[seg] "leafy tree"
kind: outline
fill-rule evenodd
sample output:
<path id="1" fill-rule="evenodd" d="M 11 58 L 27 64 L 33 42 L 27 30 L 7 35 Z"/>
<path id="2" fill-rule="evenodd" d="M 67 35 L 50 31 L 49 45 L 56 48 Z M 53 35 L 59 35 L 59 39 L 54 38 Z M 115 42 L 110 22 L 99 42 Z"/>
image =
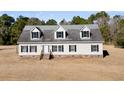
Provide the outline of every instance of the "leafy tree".
<path id="1" fill-rule="evenodd" d="M 46 24 L 44 20 L 41 20 L 41 25 L 45 25 Z"/>
<path id="2" fill-rule="evenodd" d="M 32 17 L 32 18 L 29 19 L 27 23 L 27 25 L 45 25 L 45 21 L 43 20 L 41 21 L 40 19 Z"/>
<path id="3" fill-rule="evenodd" d="M 74 16 L 71 22 L 71 24 L 87 24 L 87 20 L 84 20 L 86 19 L 79 17 L 81 16 Z"/>
<path id="4" fill-rule="evenodd" d="M 117 46 L 124 48 L 124 19 L 121 19 L 120 16 L 115 19 L 117 19 L 116 23 L 117 22 L 118 27 L 116 32 L 114 36 L 115 38 L 114 37 L 115 42 L 114 40 L 114 45 Z"/>
<path id="5" fill-rule="evenodd" d="M 62 20 L 61 20 L 59 24 L 63 25 L 67 25 L 69 23 L 64 19 Z"/>
<path id="6" fill-rule="evenodd" d="M 7 27 L 11 26 L 12 23 L 16 21 L 15 20 L 13 17 L 6 15 L 8 14 L 3 14 L 0 18 L 1 26 L 9 26 Z"/>
<path id="7" fill-rule="evenodd" d="M 1 27 L 1 31 L 2 41 L 1 40 L 2 44 L 7 45 L 11 44 L 10 40 L 11 36 L 10 33 L 11 35 L 10 29 L 9 31 L 9 27 Z"/>
<path id="8" fill-rule="evenodd" d="M 100 28 L 100 30 L 104 39 L 105 43 L 106 43 L 110 41 L 110 36 L 109 29 L 107 25 L 101 25 Z"/>
<path id="9" fill-rule="evenodd" d="M 46 23 L 46 25 L 57 25 L 57 24 L 56 20 L 52 19 L 49 19 Z"/>
<path id="10" fill-rule="evenodd" d="M 93 23 L 93 21 L 97 20 L 97 23 L 100 25 L 106 24 L 109 19 L 109 15 L 104 11 L 100 11 L 102 12 L 98 12 L 95 14 L 91 14 L 88 18 L 88 23 Z"/>
<path id="11" fill-rule="evenodd" d="M 122 17 L 120 15 L 117 15 L 113 16 L 113 19 L 116 19 Z"/>
<path id="12" fill-rule="evenodd" d="M 92 24 L 95 19 L 96 21 L 96 18 L 94 14 L 92 14 L 92 16 L 91 14 L 89 18 L 88 16 L 88 23 Z"/>
<path id="13" fill-rule="evenodd" d="M 96 19 L 99 18 L 104 17 L 109 18 L 109 16 L 105 11 L 101 11 L 101 12 L 96 13 L 95 17 L 96 15 Z"/>
<path id="14" fill-rule="evenodd" d="M 119 30 L 120 30 L 124 28 L 124 19 L 120 19 L 119 21 L 118 19 Z"/>
<path id="15" fill-rule="evenodd" d="M 16 44 L 19 37 L 25 25 L 26 25 L 29 18 L 27 17 L 19 16 L 19 18 L 17 18 L 16 22 L 12 25 L 10 31 L 11 29 L 11 42 L 14 44 Z"/>
<path id="16" fill-rule="evenodd" d="M 100 30 L 104 39 L 105 43 L 109 43 L 107 42 L 111 43 L 112 41 L 112 36 L 110 32 L 110 27 L 108 23 L 109 19 L 109 15 L 104 11 L 100 11 L 102 12 L 97 12 L 96 14 L 92 14 L 88 19 L 89 24 L 90 23 L 93 23 L 94 19 L 99 26 L 100 28 Z"/>
<path id="17" fill-rule="evenodd" d="M 6 15 L 8 14 L 2 14 L 4 15 L 0 16 L 0 35 L 2 39 L 2 43 L 5 44 L 11 44 L 10 40 L 11 38 L 11 34 L 10 29 L 11 25 L 15 22 L 15 19 L 13 17 Z"/>
<path id="18" fill-rule="evenodd" d="M 117 34 L 116 39 L 115 46 L 121 47 L 124 48 L 124 29 L 123 29 Z"/>
<path id="19" fill-rule="evenodd" d="M 104 11 L 100 11 L 102 12 L 98 12 L 95 14 L 93 14 L 88 17 L 88 19 L 85 19 L 79 16 L 74 16 L 71 21 L 68 21 L 68 22 L 64 19 L 63 18 L 60 22 L 61 25 L 74 24 L 90 24 L 94 23 L 94 21 L 99 25 L 100 29 L 101 32 L 105 41 L 105 43 L 112 42 L 113 44 L 113 40 L 115 45 L 123 47 L 124 45 L 124 20 L 120 15 L 116 15 L 112 18 L 110 19 L 108 14 Z M 31 18 L 25 17 L 23 16 L 19 16 L 16 20 L 13 17 L 6 14 L 2 14 L 4 15 L 0 16 L 0 43 L 5 44 L 16 44 L 19 37 L 25 25 L 55 25 L 57 24 L 56 20 L 52 19 L 49 19 L 45 24 L 45 21 L 38 18 L 33 17 Z"/>

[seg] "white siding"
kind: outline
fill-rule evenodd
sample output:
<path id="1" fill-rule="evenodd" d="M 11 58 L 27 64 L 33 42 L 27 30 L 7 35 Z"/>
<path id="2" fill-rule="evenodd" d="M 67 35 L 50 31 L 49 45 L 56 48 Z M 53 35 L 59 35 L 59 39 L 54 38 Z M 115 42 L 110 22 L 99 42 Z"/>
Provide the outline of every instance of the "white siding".
<path id="1" fill-rule="evenodd" d="M 19 44 L 18 48 L 19 46 L 18 53 L 19 51 L 19 55 L 40 55 L 42 49 L 42 45 L 40 44 Z M 30 52 L 30 46 L 37 46 L 37 52 L 36 53 L 34 52 Z M 24 52 L 26 53 L 22 52 L 21 51 L 21 46 L 28 46 L 28 52 Z"/>
<path id="2" fill-rule="evenodd" d="M 64 52 L 51 52 L 55 55 L 103 55 L 103 44 L 101 43 L 85 43 L 81 44 L 77 43 L 78 44 L 43 44 L 45 45 L 41 44 L 19 44 L 18 48 L 20 49 L 18 49 L 19 55 L 40 55 L 41 53 L 42 48 L 43 50 L 43 46 L 49 46 L 49 50 L 53 49 L 52 48 L 52 45 L 64 45 Z M 25 46 L 24 45 L 28 46 L 28 49 L 31 45 L 32 46 L 36 45 L 37 47 L 37 53 L 31 53 L 29 48 L 28 53 L 21 53 L 21 46 Z M 99 45 L 99 51 L 97 52 L 91 52 L 91 45 Z M 76 49 L 77 48 L 76 50 L 78 51 L 74 52 L 69 52 L 69 45 L 76 45 Z M 44 50 L 49 52 L 46 53 L 48 53 L 50 52 L 47 50 Z M 46 49 L 45 47 L 44 49 Z"/>

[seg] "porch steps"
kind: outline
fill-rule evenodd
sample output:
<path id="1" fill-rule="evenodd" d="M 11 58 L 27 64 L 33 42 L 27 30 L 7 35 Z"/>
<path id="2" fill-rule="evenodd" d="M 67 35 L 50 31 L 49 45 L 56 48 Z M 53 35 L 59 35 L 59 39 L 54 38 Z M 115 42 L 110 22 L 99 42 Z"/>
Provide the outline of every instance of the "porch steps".
<path id="1" fill-rule="evenodd" d="M 43 58 L 45 59 L 49 59 L 49 54 L 44 54 Z"/>
<path id="2" fill-rule="evenodd" d="M 49 59 L 50 60 L 54 58 L 54 56 L 50 50 L 50 54 L 43 54 L 43 52 L 41 52 L 40 59 L 40 60 L 43 59 Z"/>

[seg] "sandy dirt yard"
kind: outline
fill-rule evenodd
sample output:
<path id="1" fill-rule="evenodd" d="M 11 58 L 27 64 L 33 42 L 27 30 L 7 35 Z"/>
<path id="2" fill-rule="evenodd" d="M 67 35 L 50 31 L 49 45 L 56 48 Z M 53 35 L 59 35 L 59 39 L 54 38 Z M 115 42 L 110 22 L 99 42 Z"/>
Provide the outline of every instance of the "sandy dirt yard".
<path id="1" fill-rule="evenodd" d="M 107 45 L 103 47 L 109 52 L 109 56 L 107 56 L 104 58 L 74 58 L 76 57 L 68 58 L 56 58 L 51 60 L 45 59 L 41 60 L 34 58 L 20 58 L 16 52 L 16 46 L 0 46 L 0 80 L 124 80 L 124 49 L 114 48 L 115 47 L 111 45 Z"/>

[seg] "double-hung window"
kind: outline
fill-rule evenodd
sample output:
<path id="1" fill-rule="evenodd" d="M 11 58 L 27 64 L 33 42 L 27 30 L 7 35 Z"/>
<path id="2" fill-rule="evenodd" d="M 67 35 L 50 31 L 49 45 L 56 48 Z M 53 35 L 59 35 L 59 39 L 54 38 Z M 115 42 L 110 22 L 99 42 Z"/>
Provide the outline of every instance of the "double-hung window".
<path id="1" fill-rule="evenodd" d="M 91 45 L 91 52 L 98 52 L 99 50 L 99 46 L 97 45 Z"/>
<path id="2" fill-rule="evenodd" d="M 37 52 L 37 46 L 30 46 L 30 52 Z"/>
<path id="3" fill-rule="evenodd" d="M 57 45 L 52 45 L 52 52 L 57 52 Z"/>
<path id="4" fill-rule="evenodd" d="M 81 31 L 81 37 L 84 38 L 89 37 L 89 31 Z"/>
<path id="5" fill-rule="evenodd" d="M 69 52 L 76 52 L 77 48 L 76 50 L 76 45 L 69 45 Z"/>
<path id="6" fill-rule="evenodd" d="M 63 45 L 58 45 L 58 52 L 64 52 L 64 48 Z"/>
<path id="7" fill-rule="evenodd" d="M 21 46 L 21 52 L 28 52 L 28 46 Z"/>
<path id="8" fill-rule="evenodd" d="M 32 32 L 32 39 L 33 39 L 36 38 L 34 39 L 38 38 L 38 32 Z"/>
<path id="9" fill-rule="evenodd" d="M 56 37 L 59 38 L 64 38 L 64 37 L 63 33 L 64 34 L 61 30 L 61 32 L 56 32 Z"/>
<path id="10" fill-rule="evenodd" d="M 64 45 L 52 45 L 52 52 L 64 52 Z"/>

